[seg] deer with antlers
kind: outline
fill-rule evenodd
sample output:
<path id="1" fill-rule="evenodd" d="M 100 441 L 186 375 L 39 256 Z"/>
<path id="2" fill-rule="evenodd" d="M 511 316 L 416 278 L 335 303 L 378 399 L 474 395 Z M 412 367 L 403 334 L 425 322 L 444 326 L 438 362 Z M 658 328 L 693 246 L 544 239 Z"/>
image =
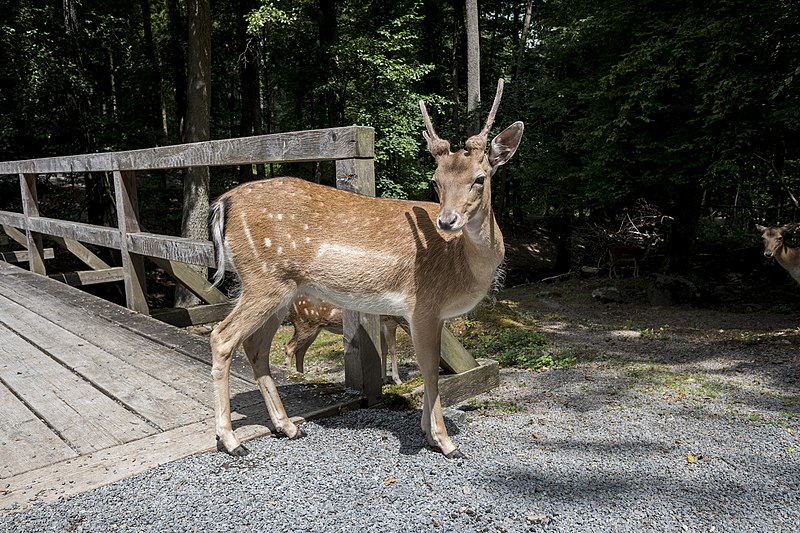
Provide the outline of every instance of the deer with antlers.
<path id="1" fill-rule="evenodd" d="M 761 232 L 764 245 L 764 256 L 768 258 L 774 258 L 791 276 L 796 282 L 800 283 L 800 249 L 787 246 L 784 242 L 784 237 L 788 234 L 795 232 L 800 226 L 800 224 L 793 223 L 778 227 L 768 227 L 756 224 L 756 228 Z"/>
<path id="2" fill-rule="evenodd" d="M 407 321 L 424 384 L 421 426 L 429 445 L 450 458 L 464 457 L 446 433 L 438 385 L 441 334 L 444 321 L 469 311 L 486 296 L 504 257 L 504 241 L 491 207 L 490 178 L 515 154 L 525 127 L 518 121 L 487 142 L 502 95 L 502 78 L 483 130 L 466 141 L 464 149 L 452 153 L 449 142 L 437 136 L 423 101 L 419 102 L 426 129 L 423 135 L 436 166 L 432 181 L 441 203 L 372 198 L 292 178 L 279 178 L 247 183 L 226 192 L 213 204 L 209 222 L 217 259 L 216 283 L 222 278 L 228 256 L 241 280 L 241 292 L 236 306 L 210 335 L 218 448 L 238 457 L 249 453 L 234 434 L 231 423 L 229 377 L 232 355 L 241 342 L 276 431 L 295 439 L 303 434 L 286 413 L 269 368 L 269 345 L 289 306 L 297 294 L 310 294 L 338 306 L 367 313 L 399 316 Z"/>

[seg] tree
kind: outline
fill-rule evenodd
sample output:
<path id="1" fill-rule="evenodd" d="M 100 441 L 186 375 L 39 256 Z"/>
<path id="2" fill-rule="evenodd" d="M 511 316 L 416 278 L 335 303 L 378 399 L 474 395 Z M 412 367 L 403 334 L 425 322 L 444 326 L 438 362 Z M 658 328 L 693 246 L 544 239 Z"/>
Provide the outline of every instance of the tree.
<path id="1" fill-rule="evenodd" d="M 481 128 L 480 119 L 476 111 L 479 108 L 481 100 L 480 89 L 480 41 L 477 0 L 466 0 L 467 55 L 467 105 L 468 113 L 472 114 L 470 134 L 476 134 Z"/>
<path id="2" fill-rule="evenodd" d="M 189 31 L 188 38 L 188 67 L 187 110 L 184 135 L 185 143 L 210 140 L 210 111 L 211 21 L 209 0 L 188 0 Z M 183 237 L 201 240 L 208 240 L 207 222 L 209 201 L 209 167 L 192 167 L 186 169 L 184 176 L 183 199 L 183 213 L 181 231 Z M 186 307 L 199 301 L 186 289 L 179 285 L 176 291 L 175 307 Z M 205 269 L 196 269 L 199 271 L 205 273 Z"/>

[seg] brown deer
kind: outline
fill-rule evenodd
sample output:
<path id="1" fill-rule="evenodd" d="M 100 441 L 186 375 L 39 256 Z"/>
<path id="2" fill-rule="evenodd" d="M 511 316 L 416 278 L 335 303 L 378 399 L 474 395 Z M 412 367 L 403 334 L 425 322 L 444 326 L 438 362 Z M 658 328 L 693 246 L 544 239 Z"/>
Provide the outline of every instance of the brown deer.
<path id="1" fill-rule="evenodd" d="M 797 230 L 800 224 L 795 223 L 777 227 L 768 227 L 756 224 L 756 228 L 761 232 L 764 245 L 764 256 L 768 258 L 774 258 L 792 277 L 796 282 L 800 283 L 800 249 L 787 246 L 784 242 L 784 236 Z"/>
<path id="2" fill-rule="evenodd" d="M 339 335 L 343 334 L 342 309 L 326 302 L 303 294 L 296 297 L 289 309 L 289 319 L 295 332 L 285 346 L 286 365 L 291 367 L 294 358 L 297 372 L 304 373 L 304 359 L 306 352 L 323 329 Z M 387 357 L 391 355 L 391 379 L 396 384 L 401 384 L 396 355 L 396 330 L 403 320 L 398 317 L 381 316 L 381 348 L 383 377 L 387 372 Z"/>
<path id="3" fill-rule="evenodd" d="M 373 198 L 292 178 L 277 178 L 243 184 L 222 195 L 212 206 L 210 227 L 217 258 L 216 282 L 220 281 L 228 257 L 241 279 L 241 293 L 235 307 L 210 335 L 218 448 L 236 456 L 248 453 L 233 432 L 230 415 L 229 376 L 232 354 L 242 342 L 275 429 L 292 439 L 303 434 L 286 413 L 270 371 L 268 355 L 271 341 L 296 293 L 311 294 L 337 306 L 366 313 L 400 316 L 407 322 L 424 383 L 421 426 L 428 443 L 449 458 L 464 457 L 448 436 L 443 416 L 438 384 L 441 335 L 444 320 L 467 313 L 485 297 L 504 258 L 503 238 L 492 211 L 490 178 L 516 153 L 524 128 L 522 122 L 515 122 L 492 140 L 486 152 L 488 137 L 502 96 L 502 78 L 484 128 L 466 141 L 464 149 L 452 153 L 449 142 L 436 135 L 424 103 L 420 101 L 428 149 L 437 164 L 432 181 L 441 203 Z"/>

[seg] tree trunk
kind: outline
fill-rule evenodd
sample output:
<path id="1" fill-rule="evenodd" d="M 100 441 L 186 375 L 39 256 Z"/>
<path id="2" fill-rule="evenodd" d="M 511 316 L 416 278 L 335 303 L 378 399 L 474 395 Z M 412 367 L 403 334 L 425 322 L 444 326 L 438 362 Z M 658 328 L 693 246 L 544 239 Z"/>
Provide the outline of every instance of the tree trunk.
<path id="1" fill-rule="evenodd" d="M 240 50 L 239 61 L 239 68 L 241 100 L 240 136 L 259 135 L 263 134 L 260 89 L 259 59 L 256 39 L 252 39 L 248 36 L 245 15 L 255 8 L 253 0 L 241 0 L 237 5 L 239 9 L 238 17 L 239 21 L 237 29 Z M 240 182 L 248 181 L 253 179 L 252 165 L 243 165 L 240 170 Z M 255 165 L 258 180 L 263 179 L 265 174 L 263 165 Z"/>
<path id="2" fill-rule="evenodd" d="M 158 95 L 158 98 L 148 97 L 145 101 L 148 127 L 152 130 L 153 140 L 152 144 L 162 145 L 167 132 L 162 130 L 161 103 L 161 78 L 159 66 L 156 58 L 155 47 L 152 30 L 152 16 L 150 6 L 150 0 L 139 0 L 142 11 L 142 21 L 144 37 L 144 51 L 149 68 L 145 70 L 146 79 L 143 84 L 148 92 L 152 95 Z"/>
<path id="3" fill-rule="evenodd" d="M 338 26 L 337 22 L 338 0 L 319 0 L 320 13 L 319 26 L 319 37 L 324 59 L 325 76 L 329 86 L 326 96 L 327 118 L 327 127 L 337 127 L 342 125 L 344 121 L 344 107 L 342 94 L 338 87 L 339 67 L 338 56 L 336 52 L 336 46 L 338 42 Z"/>
<path id="4" fill-rule="evenodd" d="M 206 141 L 210 139 L 210 101 L 211 61 L 210 53 L 211 41 L 211 17 L 209 0 L 188 0 L 188 77 L 186 127 L 184 137 L 186 142 Z M 201 240 L 208 240 L 207 221 L 209 202 L 209 167 L 192 167 L 186 169 L 184 176 L 182 231 L 183 237 Z M 175 307 L 185 307 L 199 303 L 199 300 L 180 284 L 176 289 Z M 199 267 L 195 269 L 206 276 L 208 270 Z"/>
<path id="5" fill-rule="evenodd" d="M 470 121 L 470 134 L 475 134 L 479 132 L 481 128 L 480 123 L 480 118 L 475 111 L 479 108 L 481 100 L 480 91 L 480 45 L 478 21 L 478 13 L 477 0 L 466 0 L 467 51 L 467 106 L 468 112 L 472 115 Z"/>
<path id="6" fill-rule="evenodd" d="M 169 28 L 169 51 L 173 85 L 175 89 L 175 116 L 177 139 L 181 143 L 184 139 L 184 125 L 187 109 L 186 93 L 188 85 L 186 71 L 185 43 L 179 36 L 187 34 L 184 17 L 181 12 L 179 0 L 168 0 Z"/>
<path id="7" fill-rule="evenodd" d="M 514 71 L 515 75 L 515 80 L 519 78 L 521 70 L 522 59 L 530 28 L 532 16 L 533 0 L 527 0 L 526 11 L 524 19 L 522 31 L 516 58 L 516 62 Z"/>

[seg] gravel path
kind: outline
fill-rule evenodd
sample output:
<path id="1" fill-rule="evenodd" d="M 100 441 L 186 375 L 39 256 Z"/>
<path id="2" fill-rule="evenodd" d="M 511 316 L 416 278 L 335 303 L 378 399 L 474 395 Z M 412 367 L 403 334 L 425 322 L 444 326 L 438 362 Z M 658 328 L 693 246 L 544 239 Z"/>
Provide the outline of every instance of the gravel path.
<path id="1" fill-rule="evenodd" d="M 471 400 L 468 410 L 450 409 L 446 413 L 450 434 L 468 458 L 451 462 L 424 446 L 417 411 L 364 410 L 305 424 L 306 439 L 266 438 L 249 442 L 250 456 L 236 459 L 216 452 L 194 456 L 95 491 L 0 518 L 1 531 L 407 531 L 800 531 L 800 461 L 798 368 L 800 337 L 789 316 L 759 317 L 755 326 L 752 316 L 680 310 L 670 313 L 633 306 L 599 307 L 587 301 L 575 307 L 550 294 L 513 303 L 549 316 L 540 323 L 554 342 L 577 351 L 579 361 L 570 369 L 542 372 L 502 369 L 500 388 Z M 566 308 L 575 321 L 563 322 Z"/>

